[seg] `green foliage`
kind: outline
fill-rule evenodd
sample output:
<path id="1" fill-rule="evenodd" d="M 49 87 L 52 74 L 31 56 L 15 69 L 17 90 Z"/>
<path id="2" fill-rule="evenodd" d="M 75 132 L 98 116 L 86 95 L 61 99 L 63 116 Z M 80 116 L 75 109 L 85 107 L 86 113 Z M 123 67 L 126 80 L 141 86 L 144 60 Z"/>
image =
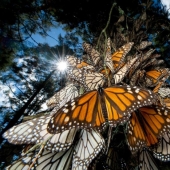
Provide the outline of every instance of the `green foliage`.
<path id="1" fill-rule="evenodd" d="M 1 62 L 0 66 L 0 70 L 4 70 L 8 68 L 7 67 L 11 65 L 13 57 L 14 57 L 13 54 L 13 52 L 9 49 L 4 49 L 6 50 L 1 50 L 0 53 L 0 64 Z"/>

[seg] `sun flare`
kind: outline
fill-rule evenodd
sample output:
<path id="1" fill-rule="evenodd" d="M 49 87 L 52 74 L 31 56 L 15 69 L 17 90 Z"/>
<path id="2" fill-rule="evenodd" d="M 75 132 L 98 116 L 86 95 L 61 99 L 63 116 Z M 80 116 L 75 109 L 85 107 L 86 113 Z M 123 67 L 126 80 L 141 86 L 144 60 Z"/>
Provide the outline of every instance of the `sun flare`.
<path id="1" fill-rule="evenodd" d="M 57 62 L 57 69 L 62 72 L 66 71 L 68 67 L 68 63 L 65 61 L 61 61 Z"/>

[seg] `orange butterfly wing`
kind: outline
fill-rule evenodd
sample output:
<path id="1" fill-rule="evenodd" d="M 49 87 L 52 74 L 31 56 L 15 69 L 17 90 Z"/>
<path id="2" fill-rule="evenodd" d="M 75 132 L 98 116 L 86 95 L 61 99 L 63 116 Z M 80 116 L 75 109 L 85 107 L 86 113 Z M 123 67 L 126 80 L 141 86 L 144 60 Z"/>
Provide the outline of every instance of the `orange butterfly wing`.
<path id="1" fill-rule="evenodd" d="M 127 128 L 127 142 L 130 148 L 130 150 L 135 151 L 145 144 L 145 135 L 143 131 L 139 121 L 137 117 L 135 112 L 133 112 L 129 122 L 128 121 Z"/>
<path id="2" fill-rule="evenodd" d="M 161 78 L 162 72 L 158 70 L 152 70 L 147 72 L 146 71 L 146 76 L 153 80 L 153 83 L 156 83 L 157 80 L 160 76 Z"/>
<path id="3" fill-rule="evenodd" d="M 167 72 L 169 73 L 161 78 L 161 79 L 153 90 L 154 93 L 159 93 L 160 89 L 164 84 L 167 79 L 168 79 L 170 72 Z M 169 91 L 166 91 L 166 95 L 168 92 Z"/>
<path id="4" fill-rule="evenodd" d="M 69 64 L 69 66 L 74 67 L 78 69 L 85 68 L 87 70 L 95 70 L 95 68 L 91 65 L 85 62 L 80 60 L 80 59 L 73 56 L 67 56 L 67 58 L 66 59 Z"/>
<path id="5" fill-rule="evenodd" d="M 132 42 L 130 42 L 126 44 L 119 48 L 116 52 L 112 54 L 112 59 L 114 68 L 117 70 L 122 66 L 122 62 L 123 62 L 126 55 L 131 49 L 134 43 Z"/>
<path id="6" fill-rule="evenodd" d="M 138 112 L 133 112 L 129 122 L 128 121 L 127 134 L 127 138 L 128 144 L 131 150 L 134 151 L 145 145 L 146 146 L 150 146 L 155 144 L 159 141 L 158 140 L 157 138 L 167 131 L 167 126 L 169 126 L 170 124 L 170 114 L 169 116 L 170 110 L 165 109 L 165 108 L 153 106 L 149 106 L 145 107 L 139 108 Z"/>
<path id="7" fill-rule="evenodd" d="M 158 104 L 158 105 L 166 107 L 168 109 L 170 109 L 170 98 L 161 98 L 159 103 Z"/>
<path id="8" fill-rule="evenodd" d="M 154 94 L 150 91 L 145 89 L 137 88 L 139 87 L 121 86 L 112 86 L 114 87 L 109 87 L 104 89 L 104 98 L 106 106 L 108 118 L 109 123 L 114 126 L 115 125 L 118 123 L 124 123 L 130 116 L 133 111 L 140 107 L 151 104 L 154 102 Z"/>
<path id="9" fill-rule="evenodd" d="M 102 74 L 106 76 L 107 78 L 108 74 L 109 76 L 111 72 L 109 68 L 105 68 L 107 69 L 103 69 L 99 72 Z"/>
<path id="10" fill-rule="evenodd" d="M 166 68 L 164 69 L 155 70 L 151 70 L 147 72 L 146 73 L 146 82 L 147 86 L 151 86 L 152 87 L 157 85 L 162 78 L 168 75 L 169 75 L 168 69 Z"/>
<path id="11" fill-rule="evenodd" d="M 48 126 L 47 130 L 51 133 L 58 133 L 74 127 L 93 128 L 91 127 L 101 129 L 103 123 L 105 123 L 105 120 L 103 116 L 102 111 L 99 95 L 97 90 L 93 90 L 85 94 L 80 97 L 76 98 L 69 102 L 63 107 L 56 112 L 53 116 L 48 125 Z"/>

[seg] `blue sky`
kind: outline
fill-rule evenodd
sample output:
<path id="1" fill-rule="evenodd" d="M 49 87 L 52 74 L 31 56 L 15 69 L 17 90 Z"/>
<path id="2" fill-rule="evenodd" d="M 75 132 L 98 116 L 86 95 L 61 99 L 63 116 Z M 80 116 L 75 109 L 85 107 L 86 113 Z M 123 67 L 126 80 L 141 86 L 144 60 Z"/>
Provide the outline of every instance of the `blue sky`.
<path id="1" fill-rule="evenodd" d="M 47 43 L 51 46 L 55 46 L 57 43 L 58 36 L 60 33 L 63 37 L 65 35 L 65 31 L 61 28 L 63 27 L 54 28 L 53 26 L 50 31 L 47 32 L 48 35 L 45 37 L 40 36 L 42 35 L 37 34 L 33 34 L 32 37 L 37 43 Z M 38 45 L 30 38 L 27 40 L 30 41 L 30 42 L 36 44 L 34 45 Z"/>
<path id="2" fill-rule="evenodd" d="M 170 0 L 161 0 L 162 4 L 165 5 L 166 5 L 167 9 L 170 9 Z"/>

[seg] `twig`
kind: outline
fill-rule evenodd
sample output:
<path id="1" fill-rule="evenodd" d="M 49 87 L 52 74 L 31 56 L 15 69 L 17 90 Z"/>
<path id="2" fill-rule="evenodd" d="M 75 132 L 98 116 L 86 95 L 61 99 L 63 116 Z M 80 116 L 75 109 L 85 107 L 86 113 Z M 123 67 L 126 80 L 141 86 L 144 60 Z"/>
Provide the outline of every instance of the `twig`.
<path id="1" fill-rule="evenodd" d="M 106 29 L 108 28 L 110 21 L 112 12 L 114 5 L 115 7 L 117 3 L 113 3 L 109 13 L 109 17 L 105 27 L 101 32 L 98 39 L 97 46 L 98 47 L 100 39 L 101 39 L 102 34 L 104 34 L 104 35 L 107 41 Z"/>
<path id="2" fill-rule="evenodd" d="M 105 38 L 105 43 L 103 55 L 104 59 L 103 58 L 104 63 L 104 67 L 107 77 L 108 81 L 108 85 L 110 85 L 110 79 L 108 75 L 108 70 L 107 72 L 105 61 L 106 52 L 107 48 L 106 50 L 107 46 L 107 36 L 106 31 L 109 25 L 111 18 L 112 11 L 113 9 L 117 4 L 118 3 L 113 3 L 109 13 L 109 17 L 105 27 L 101 32 L 98 39 L 97 44 L 97 48 L 98 48 L 100 40 L 102 36 L 103 33 Z"/>

